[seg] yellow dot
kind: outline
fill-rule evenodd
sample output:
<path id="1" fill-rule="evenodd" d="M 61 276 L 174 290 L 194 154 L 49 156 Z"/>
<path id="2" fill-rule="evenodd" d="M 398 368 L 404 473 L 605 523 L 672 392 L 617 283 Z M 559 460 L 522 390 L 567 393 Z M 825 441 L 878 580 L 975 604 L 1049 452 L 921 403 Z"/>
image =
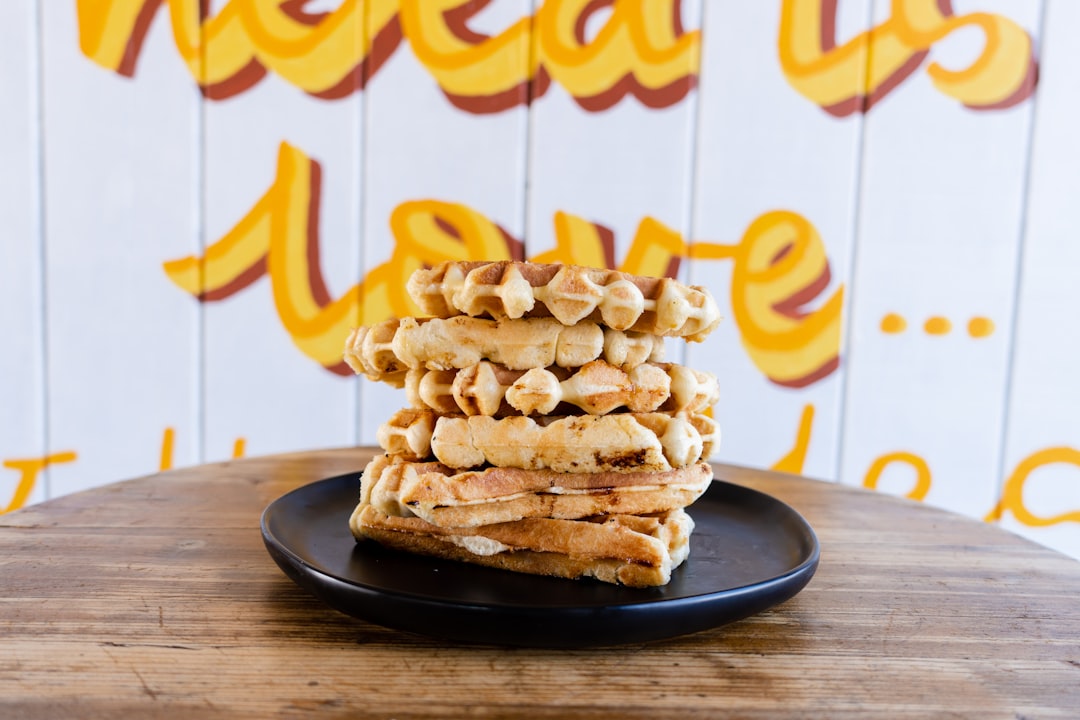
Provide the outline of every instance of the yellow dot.
<path id="1" fill-rule="evenodd" d="M 895 313 L 887 313 L 882 319 L 880 325 L 881 332 L 892 334 L 903 332 L 906 328 L 906 322 L 903 317 Z"/>
<path id="2" fill-rule="evenodd" d="M 969 335 L 974 338 L 981 338 L 989 336 L 994 332 L 995 328 L 993 321 L 985 317 L 977 316 L 970 319 L 967 327 Z"/>
<path id="3" fill-rule="evenodd" d="M 932 316 L 925 321 L 924 325 L 924 329 L 927 334 L 934 335 L 943 335 L 951 332 L 951 323 L 947 318 L 939 316 Z"/>

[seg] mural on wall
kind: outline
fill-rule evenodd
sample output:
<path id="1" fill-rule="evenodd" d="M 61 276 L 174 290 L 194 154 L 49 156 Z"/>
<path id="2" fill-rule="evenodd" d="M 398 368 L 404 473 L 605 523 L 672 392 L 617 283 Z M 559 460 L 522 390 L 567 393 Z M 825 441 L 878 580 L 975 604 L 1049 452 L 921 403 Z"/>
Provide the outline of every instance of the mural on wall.
<path id="1" fill-rule="evenodd" d="M 21 458 L 4 459 L 0 464 L 3 468 L 13 471 L 18 474 L 18 478 L 15 482 L 12 496 L 6 506 L 0 505 L 0 514 L 16 510 L 24 506 L 38 481 L 40 475 L 48 466 L 63 463 L 70 463 L 76 461 L 78 457 L 75 451 L 63 451 L 49 454 L 43 457 Z"/>
<path id="2" fill-rule="evenodd" d="M 643 212 L 630 238 L 585 212 L 558 209 L 545 218 L 551 235 L 532 239 L 508 230 L 489 214 L 451 197 L 402 196 L 385 219 L 389 256 L 374 263 L 343 292 L 333 293 L 321 263 L 326 240 L 321 229 L 328 157 L 315 157 L 284 136 L 263 194 L 247 207 L 236 207 L 232 226 L 194 255 L 161 258 L 162 282 L 200 302 L 209 314 L 219 304 L 267 291 L 280 331 L 309 365 L 322 374 L 352 375 L 341 359 L 342 342 L 352 327 L 417 312 L 403 290 L 413 269 L 445 260 L 524 258 L 611 268 L 639 274 L 675 276 L 687 262 L 705 262 L 726 289 L 727 314 L 750 367 L 776 392 L 795 395 L 842 374 L 846 303 L 851 303 L 843 258 L 833 258 L 811 218 L 813 208 L 759 210 L 736 238 L 692 237 Z M 334 9 L 306 0 L 227 0 L 213 6 L 205 0 L 75 0 L 79 49 L 85 59 L 115 76 L 135 79 L 150 29 L 167 26 L 178 60 L 208 103 L 235 99 L 272 77 L 318 102 L 342 100 L 365 90 L 397 53 L 410 53 L 432 84 L 417 91 L 440 93 L 450 108 L 470 116 L 504 114 L 562 92 L 600 124 L 606 112 L 624 102 L 663 113 L 692 99 L 701 74 L 702 31 L 684 27 L 680 0 L 546 0 L 495 33 L 479 32 L 472 26 L 491 0 L 343 0 Z M 950 0 L 894 0 L 876 5 L 885 12 L 845 40 L 838 30 L 838 0 L 777 0 L 775 59 L 787 90 L 841 122 L 880 112 L 880 103 L 923 73 L 936 93 L 979 115 L 1016 107 L 1034 95 L 1040 70 L 1036 42 L 1021 24 L 999 13 L 955 10 Z M 971 510 L 991 522 L 1008 515 L 1029 528 L 1080 522 L 1080 510 L 1048 513 L 1025 502 L 1025 491 L 1044 467 L 1080 465 L 1080 450 L 1057 445 L 1029 453 L 1006 473 L 995 507 Z M 889 474 L 911 477 L 907 497 L 925 500 L 935 483 L 933 463 L 915 447 L 878 453 L 853 482 L 876 489 Z M 814 433 L 815 404 L 803 401 L 798 417 L 774 421 L 773 433 L 790 439 L 782 457 L 761 458 L 761 465 L 801 473 Z M 3 460 L 4 471 L 19 477 L 2 513 L 24 505 L 46 466 L 75 463 L 81 450 L 69 449 L 39 457 Z M 990 317 L 973 314 L 916 321 L 928 336 L 966 333 L 972 340 L 991 339 L 999 329 Z M 935 47 L 959 31 L 979 34 L 982 49 L 960 68 L 935 60 Z M 880 333 L 896 337 L 912 331 L 908 316 L 889 311 L 879 322 Z M 176 430 L 168 426 L 161 435 L 159 469 L 172 468 Z M 245 454 L 245 437 L 234 438 L 232 456 Z"/>
<path id="3" fill-rule="evenodd" d="M 301 353 L 332 372 L 352 375 L 341 359 L 341 341 L 356 324 L 371 325 L 392 317 L 419 314 L 403 288 L 411 272 L 447 260 L 498 260 L 524 257 L 524 243 L 478 212 L 461 204 L 435 200 L 404 201 L 388 219 L 395 246 L 389 259 L 336 299 L 329 296 L 319 265 L 318 197 L 321 173 L 319 163 L 288 144 L 281 145 L 276 178 L 268 191 L 230 232 L 209 246 L 202 257 L 191 256 L 166 262 L 163 268 L 174 284 L 204 302 L 224 300 L 268 275 L 273 299 L 281 324 Z M 654 276 L 675 276 L 682 258 L 730 260 L 732 278 L 731 309 L 745 349 L 760 372 L 776 385 L 801 389 L 829 375 L 839 367 L 843 286 L 822 298 L 832 276 L 821 238 L 808 220 L 793 212 L 773 211 L 756 218 L 738 243 L 688 242 L 677 232 L 651 217 L 642 218 L 625 259 L 616 263 L 614 236 L 604 225 L 559 211 L 553 218 L 555 248 L 529 257 L 533 261 L 578 264 Z"/>
<path id="4" fill-rule="evenodd" d="M 490 0 L 344 0 L 336 10 L 308 13 L 306 0 L 274 2 L 229 1 L 217 14 L 207 18 L 204 0 L 79 0 L 80 46 L 86 56 L 103 67 L 124 76 L 134 76 L 140 49 L 150 26 L 166 4 L 177 50 L 207 99 L 228 99 L 251 88 L 270 72 L 318 99 L 339 99 L 361 89 L 405 40 L 453 106 L 471 113 L 498 112 L 543 96 L 553 81 L 563 88 L 586 110 L 601 112 L 631 95 L 647 107 L 662 108 L 680 101 L 696 85 L 701 33 L 681 28 L 680 0 L 624 0 L 617 3 L 592 0 L 550 0 L 540 5 L 534 17 L 524 17 L 494 37 L 472 31 L 467 24 Z M 612 6 L 599 34 L 586 42 L 586 26 L 592 14 Z M 353 29 L 360 24 L 368 31 L 358 39 Z"/>
<path id="5" fill-rule="evenodd" d="M 891 93 L 900 89 L 906 80 L 922 67 L 936 90 L 972 111 L 1007 110 L 1029 99 L 1035 92 L 1038 76 L 1038 61 L 1032 37 L 1023 27 L 1003 15 L 986 12 L 955 13 L 951 0 L 892 0 L 883 19 L 876 18 L 873 26 L 840 44 L 836 36 L 837 0 L 783 0 L 777 46 L 781 70 L 792 88 L 830 114 L 838 118 L 868 112 Z M 1037 451 L 1022 460 L 1005 478 L 999 503 L 984 516 L 987 521 L 998 520 L 1007 509 L 1023 525 L 1035 527 L 1080 520 L 1080 511 L 1039 518 L 1024 503 L 1024 483 L 1036 468 L 1059 463 L 1076 464 L 1076 451 L 1064 446 Z M 923 501 L 932 486 L 932 470 L 926 459 L 908 450 L 898 450 L 875 457 L 862 478 L 862 486 L 875 490 L 883 473 L 892 466 L 908 468 L 912 484 L 905 497 Z M 976 28 L 983 38 L 982 49 L 966 67 L 952 70 L 935 61 L 926 62 L 936 45 L 963 28 Z M 992 319 L 976 315 L 967 320 L 966 333 L 973 339 L 987 338 L 996 330 Z M 952 322 L 944 316 L 927 317 L 922 328 L 928 335 L 943 336 L 953 331 Z M 889 313 L 880 320 L 881 332 L 899 335 L 907 330 L 907 319 L 896 313 Z M 860 94 L 851 95 L 851 87 L 864 88 Z"/>
<path id="6" fill-rule="evenodd" d="M 1013 470 L 1005 482 L 1001 500 L 995 508 L 988 513 L 984 519 L 989 522 L 1001 519 L 1004 512 L 1010 511 L 1015 519 L 1026 526 L 1036 528 L 1047 527 L 1064 523 L 1080 523 L 1080 508 L 1047 516 L 1039 515 L 1031 511 L 1025 503 L 1024 492 L 1031 475 L 1040 469 L 1059 464 L 1080 469 L 1080 450 L 1070 447 L 1050 447 L 1036 452 L 1023 459 Z"/>
<path id="7" fill-rule="evenodd" d="M 951 0 L 892 0 L 888 18 L 841 44 L 837 44 L 836 29 L 837 0 L 783 0 L 778 42 L 779 61 L 787 81 L 798 92 L 837 118 L 868 111 L 923 66 L 934 46 L 961 28 L 976 27 L 985 38 L 982 51 L 967 68 L 952 70 L 932 61 L 924 69 L 937 91 L 974 110 L 1000 110 L 1014 106 L 1030 97 L 1036 87 L 1037 65 L 1032 39 L 1026 30 L 1002 15 L 982 12 L 954 15 Z M 864 87 L 862 95 L 850 96 L 851 87 Z"/>
<path id="8" fill-rule="evenodd" d="M 430 200 L 407 201 L 399 205 L 388 220 L 395 245 L 390 257 L 337 299 L 328 295 L 319 264 L 318 197 L 321 173 L 318 163 L 298 149 L 283 143 L 279 155 L 277 177 L 268 191 L 230 232 L 208 247 L 203 257 L 190 256 L 164 263 L 164 270 L 175 284 L 203 302 L 222 301 L 269 275 L 272 298 L 281 324 L 301 353 L 328 370 L 348 377 L 353 372 L 341 360 L 342 340 L 352 327 L 420 313 L 405 292 L 406 280 L 415 269 L 448 260 L 486 260 L 519 259 L 524 256 L 524 243 L 478 212 L 459 203 Z M 778 386 L 803 388 L 831 374 L 839 367 L 843 286 L 822 299 L 832 275 L 820 237 L 808 220 L 792 212 L 773 211 L 756 219 L 736 245 L 699 241 L 688 243 L 680 234 L 651 217 L 642 218 L 625 258 L 616 263 L 613 232 L 601 224 L 560 211 L 553 217 L 554 247 L 528 259 L 615 269 L 634 274 L 675 277 L 682 258 L 732 261 L 731 308 L 745 349 L 762 374 Z M 803 414 L 796 447 L 808 445 L 812 410 Z M 790 454 L 781 465 L 792 472 L 801 467 Z"/>

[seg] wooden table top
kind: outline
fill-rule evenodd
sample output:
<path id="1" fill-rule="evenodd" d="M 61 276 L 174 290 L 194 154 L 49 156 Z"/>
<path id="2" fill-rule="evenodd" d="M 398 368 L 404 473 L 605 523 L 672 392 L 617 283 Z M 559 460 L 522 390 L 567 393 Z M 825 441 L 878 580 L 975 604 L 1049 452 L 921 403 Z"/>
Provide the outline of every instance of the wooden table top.
<path id="1" fill-rule="evenodd" d="M 1080 563 L 991 526 L 891 496 L 775 473 L 717 465 L 718 477 L 767 492 L 793 506 L 813 525 L 823 546 L 819 571 L 802 593 L 769 611 L 726 626 L 671 640 L 606 649 L 542 650 L 453 644 L 376 626 L 331 610 L 287 579 L 266 553 L 259 530 L 260 513 L 271 500 L 307 482 L 360 469 L 371 451 L 351 449 L 257 458 L 177 470 L 68 496 L 0 517 L 0 718 L 345 717 L 697 717 L 941 717 L 947 715 L 1011 718 L 1080 717 Z"/>

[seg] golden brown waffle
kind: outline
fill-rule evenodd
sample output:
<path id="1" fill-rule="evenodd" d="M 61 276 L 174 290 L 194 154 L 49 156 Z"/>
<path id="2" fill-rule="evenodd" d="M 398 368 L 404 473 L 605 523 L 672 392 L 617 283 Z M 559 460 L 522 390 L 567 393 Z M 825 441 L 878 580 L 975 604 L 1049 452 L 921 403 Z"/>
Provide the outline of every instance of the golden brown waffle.
<path id="1" fill-rule="evenodd" d="M 716 304 L 705 289 L 676 282 L 578 266 L 503 262 L 449 262 L 416 271 L 406 285 L 411 298 L 431 317 L 394 320 L 356 329 L 347 340 L 343 358 L 357 374 L 405 388 L 411 407 L 395 412 L 376 432 L 384 451 L 364 471 L 360 501 L 349 522 L 356 539 L 369 538 L 398 549 L 529 573 L 571 578 L 586 577 L 640 587 L 663 585 L 687 555 L 693 522 L 683 510 L 704 493 L 714 472 L 707 462 L 721 435 L 708 413 L 720 394 L 715 376 L 663 361 L 666 337 L 700 341 L 720 322 Z"/>
<path id="2" fill-rule="evenodd" d="M 407 369 L 448 370 L 466 368 L 485 359 L 518 371 L 553 366 L 567 368 L 578 367 L 598 358 L 616 366 L 629 369 L 647 361 L 662 362 L 664 351 L 663 339 L 654 335 L 613 330 L 588 321 L 566 327 L 553 318 L 533 318 L 503 321 L 462 316 L 446 319 L 422 319 L 404 318 L 355 329 L 346 341 L 344 359 L 354 371 L 372 380 L 388 382 L 398 387 L 403 386 Z"/>
<path id="3" fill-rule="evenodd" d="M 719 442 L 719 431 L 714 421 L 704 414 L 620 413 L 598 416 L 592 415 L 494 418 L 489 416 L 439 416 L 431 410 L 404 409 L 394 414 L 378 431 L 377 438 L 381 447 L 393 456 L 412 461 L 427 460 L 430 455 L 447 466 L 461 469 L 478 467 L 488 464 L 500 467 L 586 473 L 611 472 L 666 471 L 707 460 Z"/>
<path id="4" fill-rule="evenodd" d="M 385 450 L 388 455 L 406 460 L 419 461 L 427 459 L 431 451 L 430 443 L 438 416 L 429 410 L 407 408 L 398 411 L 386 422 L 379 426 L 376 432 L 376 439 L 379 446 Z"/>
<path id="5" fill-rule="evenodd" d="M 370 539 L 395 549 L 519 572 L 567 578 L 592 577 L 602 581 L 636 587 L 648 587 L 667 584 L 673 570 L 688 556 L 693 520 L 682 510 L 644 516 L 616 515 L 578 520 L 532 518 L 471 528 L 443 528 L 416 517 L 394 517 L 381 512 L 370 504 L 359 503 L 351 517 L 349 526 L 357 540 Z"/>
<path id="6" fill-rule="evenodd" d="M 361 502 L 370 504 L 386 515 L 398 517 L 416 516 L 441 527 L 473 527 L 534 517 L 576 519 L 605 514 L 648 514 L 688 507 L 706 490 L 713 477 L 712 467 L 706 462 L 666 472 L 592 473 L 558 473 L 549 471 L 491 467 L 476 471 L 458 471 L 436 462 L 396 461 L 384 454 L 373 459 L 365 469 L 362 478 Z"/>
<path id="7" fill-rule="evenodd" d="M 429 269 L 417 270 L 406 286 L 411 298 L 429 315 L 447 317 L 460 314 L 501 318 L 552 316 L 565 325 L 572 325 L 587 319 L 602 323 L 614 329 L 635 331 L 700 341 L 718 325 L 720 318 L 715 302 L 705 288 L 685 285 L 669 278 L 649 278 L 616 271 L 570 265 L 526 263 L 513 261 L 484 262 L 448 261 Z"/>
<path id="8" fill-rule="evenodd" d="M 408 366 L 398 358 L 393 349 L 393 341 L 399 328 L 399 320 L 390 320 L 371 326 L 361 326 L 354 329 L 347 338 L 342 358 L 356 374 L 361 374 L 371 380 L 385 382 L 399 388 L 403 387 Z"/>
<path id="9" fill-rule="evenodd" d="M 501 365 L 484 361 L 460 370 L 411 370 L 406 374 L 405 387 L 412 407 L 431 409 L 444 414 L 488 415 L 498 417 L 517 414 L 529 415 L 572 412 L 575 408 L 588 414 L 601 415 L 623 408 L 635 412 L 700 412 L 713 405 L 718 399 L 719 391 L 716 376 L 674 364 L 644 363 L 626 371 L 598 359 L 572 370 L 555 367 L 512 370 Z"/>

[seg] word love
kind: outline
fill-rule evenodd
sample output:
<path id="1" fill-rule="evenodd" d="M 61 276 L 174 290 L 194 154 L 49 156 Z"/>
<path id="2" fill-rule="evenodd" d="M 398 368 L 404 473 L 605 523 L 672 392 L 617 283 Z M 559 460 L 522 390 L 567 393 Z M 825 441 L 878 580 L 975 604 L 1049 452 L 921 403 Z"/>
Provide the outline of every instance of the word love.
<path id="1" fill-rule="evenodd" d="M 165 273 L 177 286 L 204 302 L 225 300 L 268 274 L 277 315 L 299 351 L 329 370 L 347 376 L 353 373 L 342 361 L 342 341 L 356 325 L 372 325 L 390 318 L 422 314 L 404 290 L 413 270 L 445 261 L 520 259 L 525 256 L 525 245 L 497 224 L 466 205 L 435 200 L 406 201 L 395 208 L 388 219 L 394 241 L 390 257 L 337 299 L 328 292 L 320 266 L 319 203 L 322 167 L 296 147 L 281 144 L 273 184 L 248 213 L 225 235 L 205 249 L 203 256 L 189 256 L 164 263 Z M 802 388 L 831 374 L 839 365 L 843 286 L 823 298 L 831 282 L 830 265 L 820 236 L 808 220 L 793 212 L 773 211 L 756 218 L 737 244 L 688 242 L 677 232 L 649 216 L 641 220 L 625 257 L 617 269 L 637 275 L 674 276 L 682 259 L 731 261 L 731 311 L 745 350 L 762 373 L 775 384 Z M 614 233 L 603 225 L 563 212 L 554 213 L 554 248 L 532 255 L 531 260 L 616 269 Z"/>
<path id="2" fill-rule="evenodd" d="M 1013 21 L 993 13 L 976 12 L 960 16 L 954 15 L 949 0 L 891 0 L 888 19 L 840 45 L 836 44 L 836 0 L 783 0 L 778 43 L 781 69 L 793 88 L 834 116 L 844 116 L 867 111 L 922 66 L 933 46 L 961 28 L 976 28 L 984 38 L 983 50 L 968 67 L 952 70 L 932 61 L 925 70 L 936 90 L 975 110 L 1003 109 L 1021 103 L 1035 91 L 1037 68 L 1031 36 Z"/>
<path id="3" fill-rule="evenodd" d="M 559 84 L 587 111 L 603 111 L 630 94 L 648 107 L 663 108 L 679 102 L 697 83 L 700 55 L 700 32 L 682 29 L 680 0 L 548 0 L 538 5 L 534 16 L 524 16 L 494 36 L 476 32 L 468 24 L 488 3 L 471 0 L 346 0 L 330 12 L 307 12 L 305 0 L 230 0 L 214 16 L 207 16 L 205 0 L 77 0 L 80 49 L 93 62 L 124 76 L 133 76 L 145 36 L 162 7 L 166 5 L 176 47 L 188 70 L 208 99 L 224 99 L 243 93 L 270 73 L 320 99 L 343 98 L 363 88 L 404 40 L 454 105 L 471 113 L 492 113 L 523 105 L 544 94 L 552 82 Z M 595 33 L 586 29 L 599 24 Z"/>

